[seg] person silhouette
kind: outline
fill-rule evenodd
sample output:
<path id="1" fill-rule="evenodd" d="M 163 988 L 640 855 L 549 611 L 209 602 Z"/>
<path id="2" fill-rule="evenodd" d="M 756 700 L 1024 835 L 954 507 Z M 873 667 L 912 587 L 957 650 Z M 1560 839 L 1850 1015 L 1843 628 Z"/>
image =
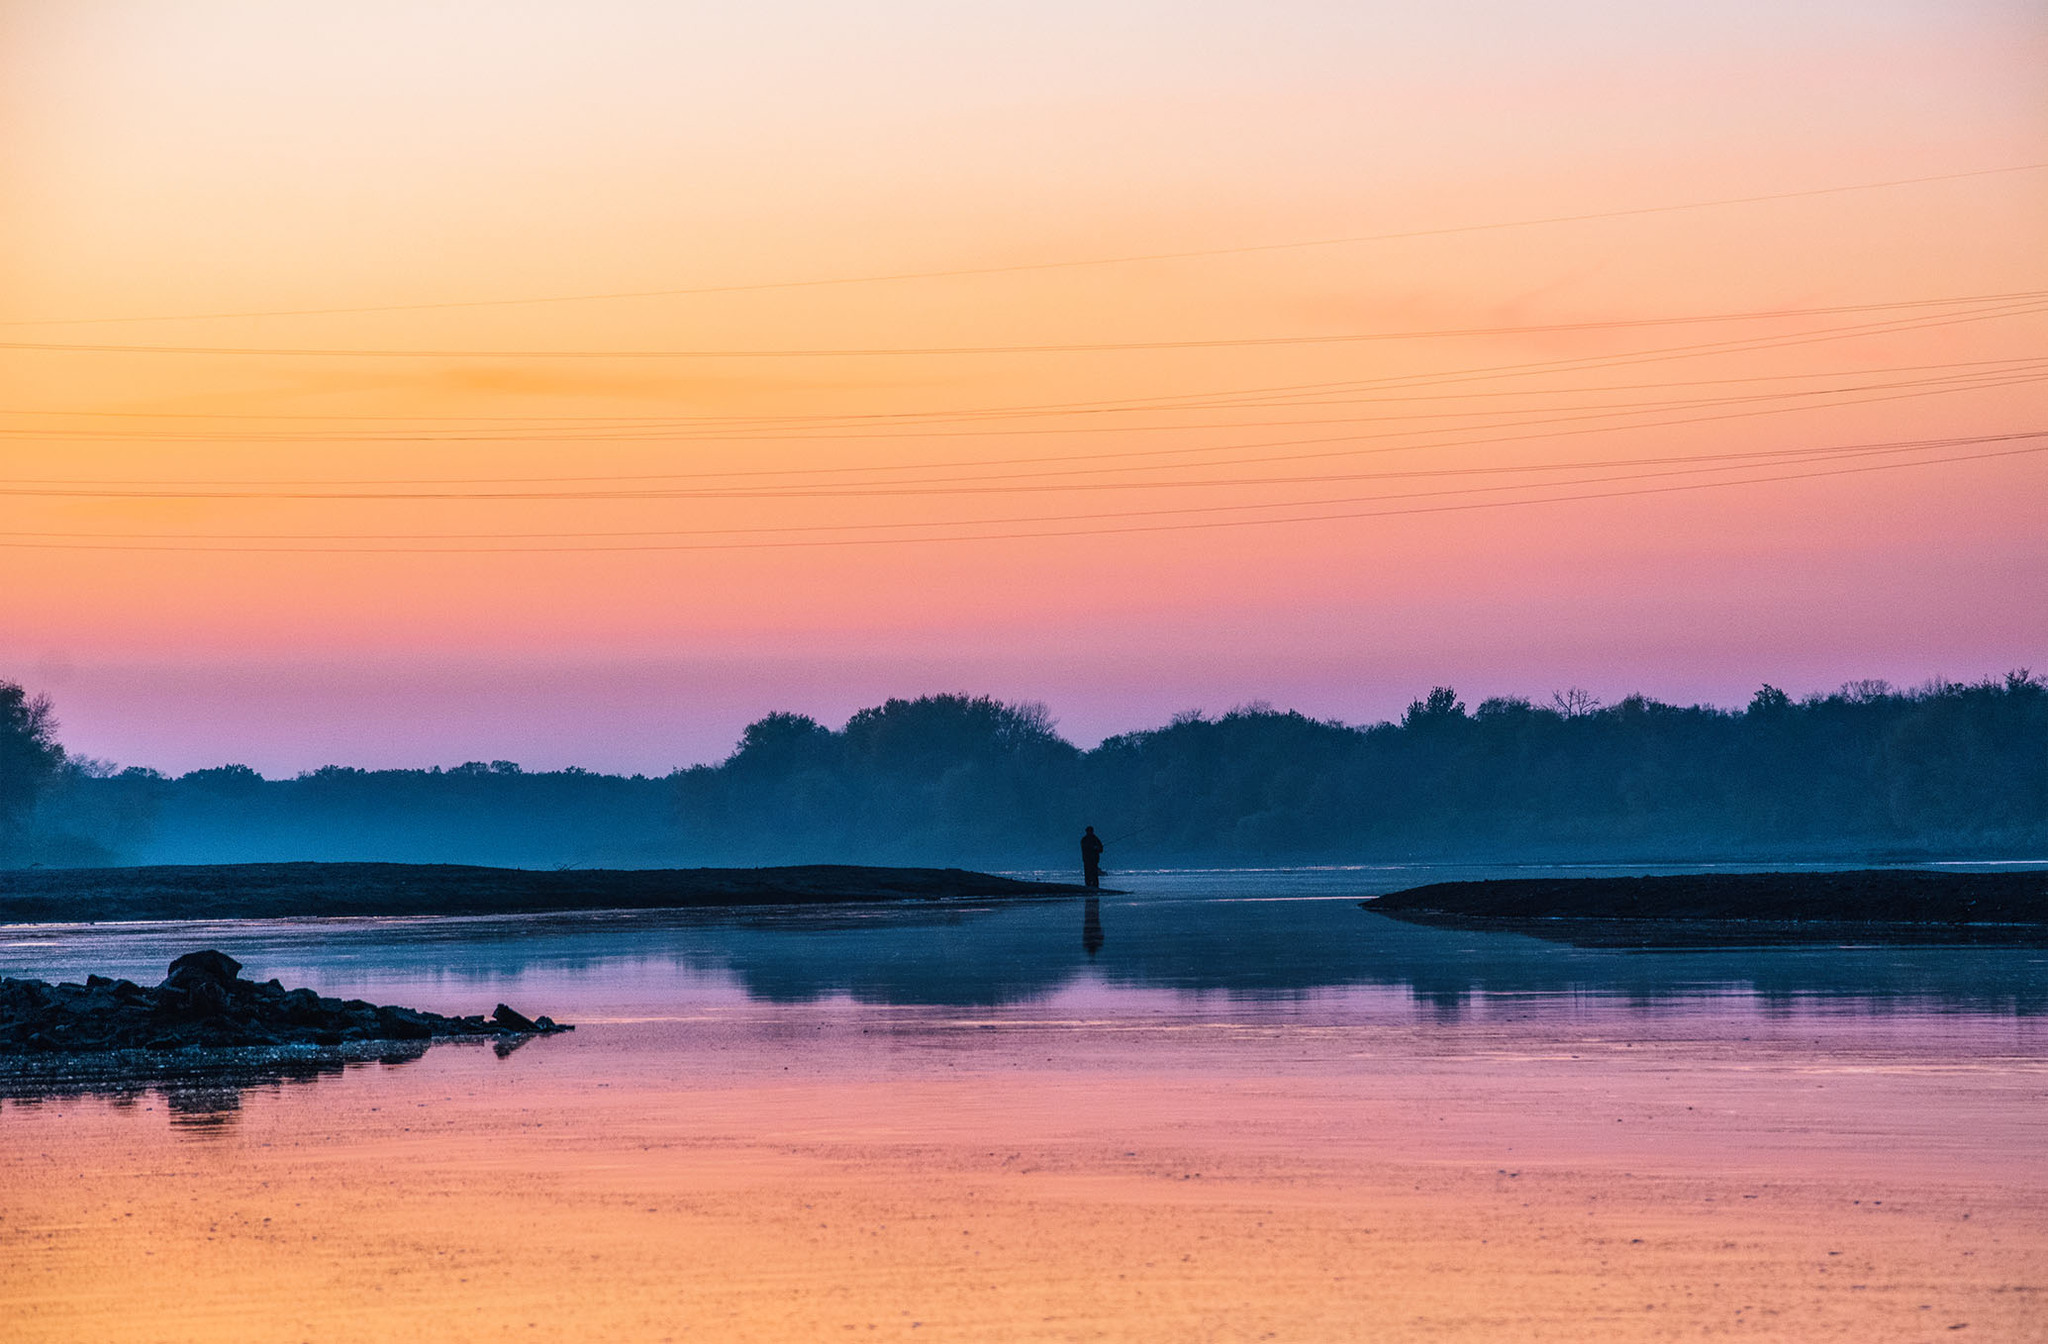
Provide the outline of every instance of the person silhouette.
<path id="1" fill-rule="evenodd" d="M 1092 826 L 1087 826 L 1080 842 L 1085 884 L 1090 889 L 1099 888 L 1101 870 L 1100 862 L 1104 844 L 1096 835 Z"/>

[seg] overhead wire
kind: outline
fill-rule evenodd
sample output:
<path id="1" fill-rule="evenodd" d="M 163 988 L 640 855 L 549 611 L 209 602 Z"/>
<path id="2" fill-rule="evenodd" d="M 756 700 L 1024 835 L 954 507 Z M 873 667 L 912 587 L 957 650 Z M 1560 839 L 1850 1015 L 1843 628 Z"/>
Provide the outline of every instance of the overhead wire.
<path id="1" fill-rule="evenodd" d="M 1179 515 L 1247 510 L 1309 507 L 1334 501 L 1297 499 L 1237 502 L 991 519 L 934 519 L 822 524 L 524 532 L 449 533 L 196 533 L 14 532 L 7 535 L 58 537 L 183 538 L 191 540 L 441 540 L 445 541 L 590 538 L 886 530 Z M 1676 467 L 1678 472 L 1745 469 L 1788 462 L 1925 451 L 2031 437 L 2031 432 L 1777 449 L 1761 449 L 1656 457 L 1404 469 L 1361 473 L 1344 480 L 1420 480 L 1612 470 L 1645 467 Z M 1557 483 L 1533 481 L 1485 488 L 1535 488 Z"/>
<path id="2" fill-rule="evenodd" d="M 1547 427 L 1595 417 L 1570 415 L 1488 427 L 1481 437 L 1390 445 L 1379 441 L 1468 432 L 1453 427 L 1158 450 L 1177 455 L 1345 444 L 1351 446 L 1320 451 L 1134 466 L 1108 465 L 889 480 L 885 482 L 815 482 L 806 486 L 493 491 L 212 487 L 189 484 L 34 484 L 0 481 L 0 497 L 156 500 L 410 502 L 605 501 L 711 499 L 825 499 L 1218 487 L 1351 479 L 1347 476 L 1108 480 L 1079 481 L 1073 478 L 1320 460 L 1377 453 L 1488 446 L 1600 433 L 1676 427 L 1818 408 L 1773 406 L 1740 411 L 1563 430 Z M 1829 404 L 1839 406 L 1979 389 L 1979 383 L 1960 387 L 1888 393 Z M 1994 387 L 2041 380 L 2042 375 L 1988 384 Z M 1501 434 L 1498 430 L 1545 425 L 1531 433 Z M 729 479 L 732 473 L 708 473 L 697 479 Z M 1058 483 L 1014 484 L 1060 477 Z M 1605 415 L 1637 414 L 1633 408 Z"/>
<path id="3" fill-rule="evenodd" d="M 131 551 L 195 553 L 400 555 L 516 553 L 606 553 L 716 551 L 961 543 L 1187 531 L 1282 525 L 1615 498 L 1839 476 L 1919 466 L 1947 465 L 2048 452 L 2048 444 L 2031 447 L 1934 459 L 1865 463 L 1856 466 L 1717 481 L 1702 481 L 1610 491 L 1268 518 L 1237 518 L 1079 529 L 964 534 L 953 536 L 824 538 L 775 541 L 668 543 L 615 546 L 570 545 L 503 547 L 319 547 L 171 546 L 152 544 L 0 540 L 0 548 L 19 549 Z M 1949 440 L 1950 445 L 2048 437 L 2048 431 L 2025 432 Z M 1382 502 L 1390 496 L 1370 496 L 1352 500 L 1300 502 L 1296 507 L 1320 507 L 1357 502 Z M 1255 506 L 1212 506 L 1209 511 Z M 1629 478 L 1619 477 L 1587 483 L 1601 484 Z"/>
<path id="4" fill-rule="evenodd" d="M 732 443 L 901 441 L 911 439 L 1188 433 L 1217 430 L 1440 419 L 1467 420 L 1527 413 L 1515 408 L 1477 408 L 1443 411 L 1391 411 L 1387 414 L 1288 419 L 1065 426 L 870 432 L 855 434 L 817 430 L 801 433 L 746 434 L 689 432 L 644 426 L 632 432 L 585 433 L 574 429 L 534 428 L 521 433 L 432 431 L 220 432 L 187 429 L 174 433 L 129 430 L 59 429 L 0 426 L 0 441 L 122 443 L 288 444 L 475 443 L 503 444 L 680 443 Z M 2048 369 L 2048 357 L 1996 362 L 2002 367 L 1936 378 L 1750 393 L 1720 398 L 1643 401 L 1541 409 L 1608 414 L 1730 402 L 1828 396 L 1887 387 L 1969 388 L 2004 385 L 2005 377 L 2023 370 Z M 1348 397 L 1289 403 L 1304 409 L 1366 404 L 1377 406 L 1400 400 L 1447 400 L 1448 396 L 1416 398 Z M 735 474 L 728 472 L 643 473 L 519 479 L 581 480 L 668 479 Z M 785 469 L 806 472 L 903 471 L 904 463 Z M 1457 397 L 1532 395 L 1526 390 L 1514 393 L 1466 393 Z M 1634 385 L 1636 390 L 1687 386 L 1674 383 Z M 1158 452 L 1201 452 L 1213 449 L 1192 447 Z M 1708 382 L 1747 382 L 1760 380 L 1704 380 Z M 451 483 L 476 478 L 440 478 Z M 1107 455 L 1092 452 L 1090 461 Z"/>
<path id="5" fill-rule="evenodd" d="M 1450 236 L 1768 203 L 2048 170 L 2047 161 L 1712 199 L 1468 224 L 1242 245 L 1046 261 L 733 284 L 591 292 L 560 295 L 368 305 L 262 309 L 140 316 L 5 320 L 0 327 L 119 324 L 415 312 L 759 292 L 1041 272 L 1164 261 L 1200 259 Z"/>
<path id="6" fill-rule="evenodd" d="M 2034 290 L 1995 294 L 1788 309 L 1541 324 L 1246 337 L 996 345 L 871 347 L 618 349 L 489 349 L 358 347 L 231 346 L 0 341 L 0 351 L 148 355 L 307 358 L 549 360 L 712 360 L 735 359 L 997 356 L 1059 354 L 1089 354 L 1303 346 L 1434 339 L 1455 339 L 1572 333 L 1747 321 L 1761 321 L 1938 307 L 1993 306 L 2048 299 L 2048 291 Z"/>
<path id="7" fill-rule="evenodd" d="M 1260 387 L 1213 394 L 1181 394 L 990 409 L 985 415 L 1000 416 L 1021 412 L 1091 414 L 1124 413 L 1171 405 L 1209 409 L 1231 406 L 1272 406 L 1304 403 L 1299 397 L 1312 393 L 1412 391 L 1418 387 L 1460 385 L 1489 377 L 1516 378 L 1617 367 L 1818 342 L 1861 335 L 1880 334 L 2033 313 L 2040 309 L 2022 304 L 2016 311 L 2004 309 L 1958 317 L 1925 318 L 1827 328 L 1812 332 L 1665 347 L 1616 354 L 1479 367 L 1429 373 Z M 868 421 L 909 418 L 927 413 L 909 412 L 856 417 Z M 1476 391 L 1469 395 L 1499 396 L 1543 389 Z M 959 413 L 938 413 L 959 422 Z"/>
<path id="8" fill-rule="evenodd" d="M 0 351 L 86 354 L 378 359 L 649 360 L 1086 355 L 1557 335 L 1880 313 L 1904 314 L 1879 321 L 1611 354 L 1267 387 L 1001 408 L 791 416 L 460 418 L 520 428 L 479 433 L 322 431 L 289 435 L 291 443 L 549 443 L 856 441 L 1085 433 L 1191 433 L 1291 426 L 1498 420 L 1252 444 L 1211 444 L 1070 455 L 637 474 L 353 481 L 364 493 L 183 485 L 183 490 L 125 490 L 110 482 L 0 482 L 0 494 L 18 497 L 199 500 L 546 501 L 833 500 L 1187 489 L 1256 492 L 1395 481 L 1462 482 L 1407 492 L 1263 499 L 1033 516 L 571 532 L 272 534 L 3 532 L 0 548 L 321 554 L 602 553 L 975 542 L 1278 525 L 1614 498 L 1973 462 L 2048 452 L 2048 444 L 1960 454 L 1956 450 L 2048 439 L 2048 429 L 1816 447 L 1549 462 L 1435 465 L 1394 470 L 1194 477 L 1186 474 L 1395 452 L 1446 450 L 1664 428 L 2033 384 L 2048 376 L 2044 359 L 1962 361 L 1907 370 L 1974 369 L 1946 377 L 1631 403 L 1192 424 L 1101 423 L 1111 416 L 1259 413 L 1384 401 L 1582 395 L 1590 389 L 1460 386 L 1767 350 L 2048 312 L 2048 290 L 1874 303 L 1582 322 L 1226 338 L 993 345 L 585 350 L 434 349 L 5 341 Z M 436 310 L 740 292 L 998 274 L 1257 253 L 1647 215 L 2033 171 L 2048 162 L 1833 187 L 1411 231 L 1013 265 L 660 290 L 317 309 L 0 322 L 0 328 Z M 57 431 L 8 425 L 0 439 L 60 442 L 275 442 L 282 434 Z M 563 484 L 809 479 L 804 485 L 650 489 L 408 492 L 368 486 Z M 1633 385 L 1634 391 L 1824 376 L 1809 374 Z M 4 411 L 19 416 L 129 416 L 161 422 L 180 413 Z M 194 418 L 334 423 L 340 418 L 190 414 Z M 1593 487 L 1705 475 L 1723 478 L 1602 491 Z M 1051 418 L 1095 418 L 1090 426 L 1014 424 Z M 422 417 L 351 417 L 352 422 L 421 423 Z M 569 542 L 618 544 L 471 545 L 477 541 Z M 1515 498 L 1421 502 L 1509 491 Z M 254 547 L 210 543 L 258 540 L 291 544 Z M 856 475 L 889 477 L 878 481 L 819 481 Z"/>
<path id="9" fill-rule="evenodd" d="M 333 412 L 159 411 L 0 406 L 0 415 L 61 418 L 376 423 L 518 424 L 538 429 L 599 423 L 653 428 L 741 423 L 828 425 L 849 420 L 946 418 L 965 414 L 1028 418 L 1065 414 L 1076 407 L 1116 411 L 1147 411 L 1160 409 L 1152 405 L 1068 402 L 896 412 L 694 416 L 627 415 L 501 416 L 412 414 L 404 415 Z M 1971 368 L 2042 362 L 2042 356 L 2030 355 L 1932 363 L 1823 370 L 1796 370 L 1711 378 L 1603 385 L 1426 393 L 1373 398 L 1381 402 L 1572 394 L 1587 392 L 1649 390 L 1680 386 L 1709 386 Z M 1199 403 L 1213 397 L 1276 391 L 1266 387 L 1173 395 L 1163 399 Z"/>
<path id="10" fill-rule="evenodd" d="M 2048 309 L 2048 305 L 2019 305 L 1959 316 L 1916 317 L 1729 342 L 1709 342 L 1609 355 L 1480 368 L 1298 386 L 1355 392 L 1451 385 L 1488 376 L 1520 377 L 1597 367 L 1664 362 L 1668 360 L 1806 344 L 1852 337 L 1893 333 L 2017 315 Z M 859 467 L 775 468 L 715 473 L 728 478 L 914 469 L 914 464 L 889 464 Z M 1176 448 L 1084 455 L 1096 460 L 1186 453 Z M 631 479 L 687 479 L 677 473 Z M 949 462 L 927 465 L 949 467 L 959 465 Z"/>

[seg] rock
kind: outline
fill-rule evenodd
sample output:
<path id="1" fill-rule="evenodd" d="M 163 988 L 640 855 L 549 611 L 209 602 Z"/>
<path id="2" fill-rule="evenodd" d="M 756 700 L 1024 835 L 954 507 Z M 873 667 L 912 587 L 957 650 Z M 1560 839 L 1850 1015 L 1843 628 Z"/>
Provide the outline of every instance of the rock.
<path id="1" fill-rule="evenodd" d="M 400 1007 L 386 1006 L 377 1010 L 378 1024 L 383 1027 L 388 1038 L 402 1040 L 428 1039 L 432 1037 L 434 1022 L 428 1015 Z"/>
<path id="2" fill-rule="evenodd" d="M 242 967 L 240 962 L 216 950 L 205 950 L 180 956 L 171 963 L 166 983 L 183 985 L 198 981 L 209 981 L 224 985 L 230 984 L 236 980 Z"/>
<path id="3" fill-rule="evenodd" d="M 288 990 L 277 980 L 259 984 L 239 978 L 240 963 L 220 952 L 207 951 L 178 958 L 165 982 L 153 989 L 94 975 L 83 985 L 0 978 L 0 1053 L 30 1051 L 165 1050 L 310 1044 L 332 1047 L 347 1042 L 406 1041 L 406 1049 L 423 1050 L 434 1039 L 461 1036 L 496 1038 L 500 1043 L 523 1041 L 531 1035 L 574 1029 L 545 1017 L 532 1021 L 502 1003 L 491 1017 L 452 1017 L 358 999 L 325 998 L 308 988 Z"/>
<path id="4" fill-rule="evenodd" d="M 29 1008 L 39 1007 L 48 1001 L 50 989 L 47 983 L 9 978 L 0 987 L 0 1000 L 12 1005 L 22 1005 Z"/>

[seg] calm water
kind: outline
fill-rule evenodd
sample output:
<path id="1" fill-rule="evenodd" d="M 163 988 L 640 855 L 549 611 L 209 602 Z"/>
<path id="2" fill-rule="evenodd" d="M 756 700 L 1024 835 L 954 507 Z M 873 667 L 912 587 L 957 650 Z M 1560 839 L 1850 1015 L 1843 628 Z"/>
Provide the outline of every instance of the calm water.
<path id="1" fill-rule="evenodd" d="M 364 1047 L 349 1062 L 292 1050 L 171 1058 L 143 1079 L 84 1058 L 0 1065 L 0 1326 L 22 1339 L 805 1339 L 877 1332 L 921 1339 L 1665 1339 L 1678 1334 L 1809 1340 L 2037 1339 L 2048 1322 L 2048 949 L 1830 946 L 1633 952 L 1411 926 L 1357 908 L 1363 895 L 1482 871 L 1389 869 L 1119 873 L 1129 894 L 1013 904 L 455 919 L 12 928 L 0 936 L 0 975 L 159 979 L 173 955 L 219 946 L 259 978 L 447 1012 L 486 1012 L 497 1002 L 579 1023 L 579 1031 L 518 1046 Z"/>
<path id="2" fill-rule="evenodd" d="M 1423 928 L 1360 910 L 1359 898 L 1423 881 L 1504 871 L 1388 867 L 1367 869 L 1159 871 L 1119 875 L 1127 894 L 1006 904 L 615 913 L 456 919 L 375 919 L 26 927 L 0 936 L 0 974 L 76 980 L 97 972 L 154 984 L 172 957 L 205 945 L 230 951 L 251 975 L 332 994 L 456 1013 L 488 1012 L 499 1000 L 601 1032 L 631 1024 L 709 1018 L 770 1030 L 779 1013 L 865 1016 L 886 1010 L 896 1024 L 949 1021 L 965 1010 L 1020 1024 L 1058 1019 L 1401 1026 L 1428 1029 L 1446 1049 L 1480 1037 L 1502 1048 L 1533 1048 L 1593 1032 L 1764 1041 L 1778 1036 L 1842 1048 L 2048 1056 L 2048 948 L 1832 946 L 1641 951 L 1586 948 L 1530 936 Z M 51 1074 L 88 1079 L 101 1067 L 89 1058 L 0 1065 L 0 1090 L 23 1097 Z"/>
<path id="3" fill-rule="evenodd" d="M 1301 1006 L 1438 1020 L 1555 1007 L 1653 1017 L 1679 1012 L 1976 1015 L 2026 1035 L 2048 1007 L 2048 949 L 1826 945 L 1758 949 L 1602 950 L 1520 935 L 1424 929 L 1358 909 L 1360 898 L 1426 881 L 1506 871 L 1392 867 L 1371 869 L 1176 871 L 1119 874 L 1126 895 L 999 905 L 918 905 L 436 919 L 372 919 L 30 927 L 0 931 L 0 974 L 75 981 L 96 972 L 155 984 L 171 957 L 202 946 L 220 947 L 245 962 L 245 975 L 313 986 L 325 993 L 460 1012 L 487 1010 L 500 998 L 571 1021 L 640 1018 L 743 1003 L 998 1007 L 1084 1001 L 1100 1012 L 1299 1010 Z"/>

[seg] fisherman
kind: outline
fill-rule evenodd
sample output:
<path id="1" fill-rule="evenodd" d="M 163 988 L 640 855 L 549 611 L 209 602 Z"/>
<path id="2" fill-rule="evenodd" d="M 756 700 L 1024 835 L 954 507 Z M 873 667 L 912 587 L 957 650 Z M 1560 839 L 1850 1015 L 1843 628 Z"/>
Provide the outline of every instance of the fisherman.
<path id="1" fill-rule="evenodd" d="M 1096 835 L 1092 826 L 1087 826 L 1080 842 L 1085 884 L 1089 889 L 1099 888 L 1101 872 L 1101 855 L 1105 845 Z"/>

